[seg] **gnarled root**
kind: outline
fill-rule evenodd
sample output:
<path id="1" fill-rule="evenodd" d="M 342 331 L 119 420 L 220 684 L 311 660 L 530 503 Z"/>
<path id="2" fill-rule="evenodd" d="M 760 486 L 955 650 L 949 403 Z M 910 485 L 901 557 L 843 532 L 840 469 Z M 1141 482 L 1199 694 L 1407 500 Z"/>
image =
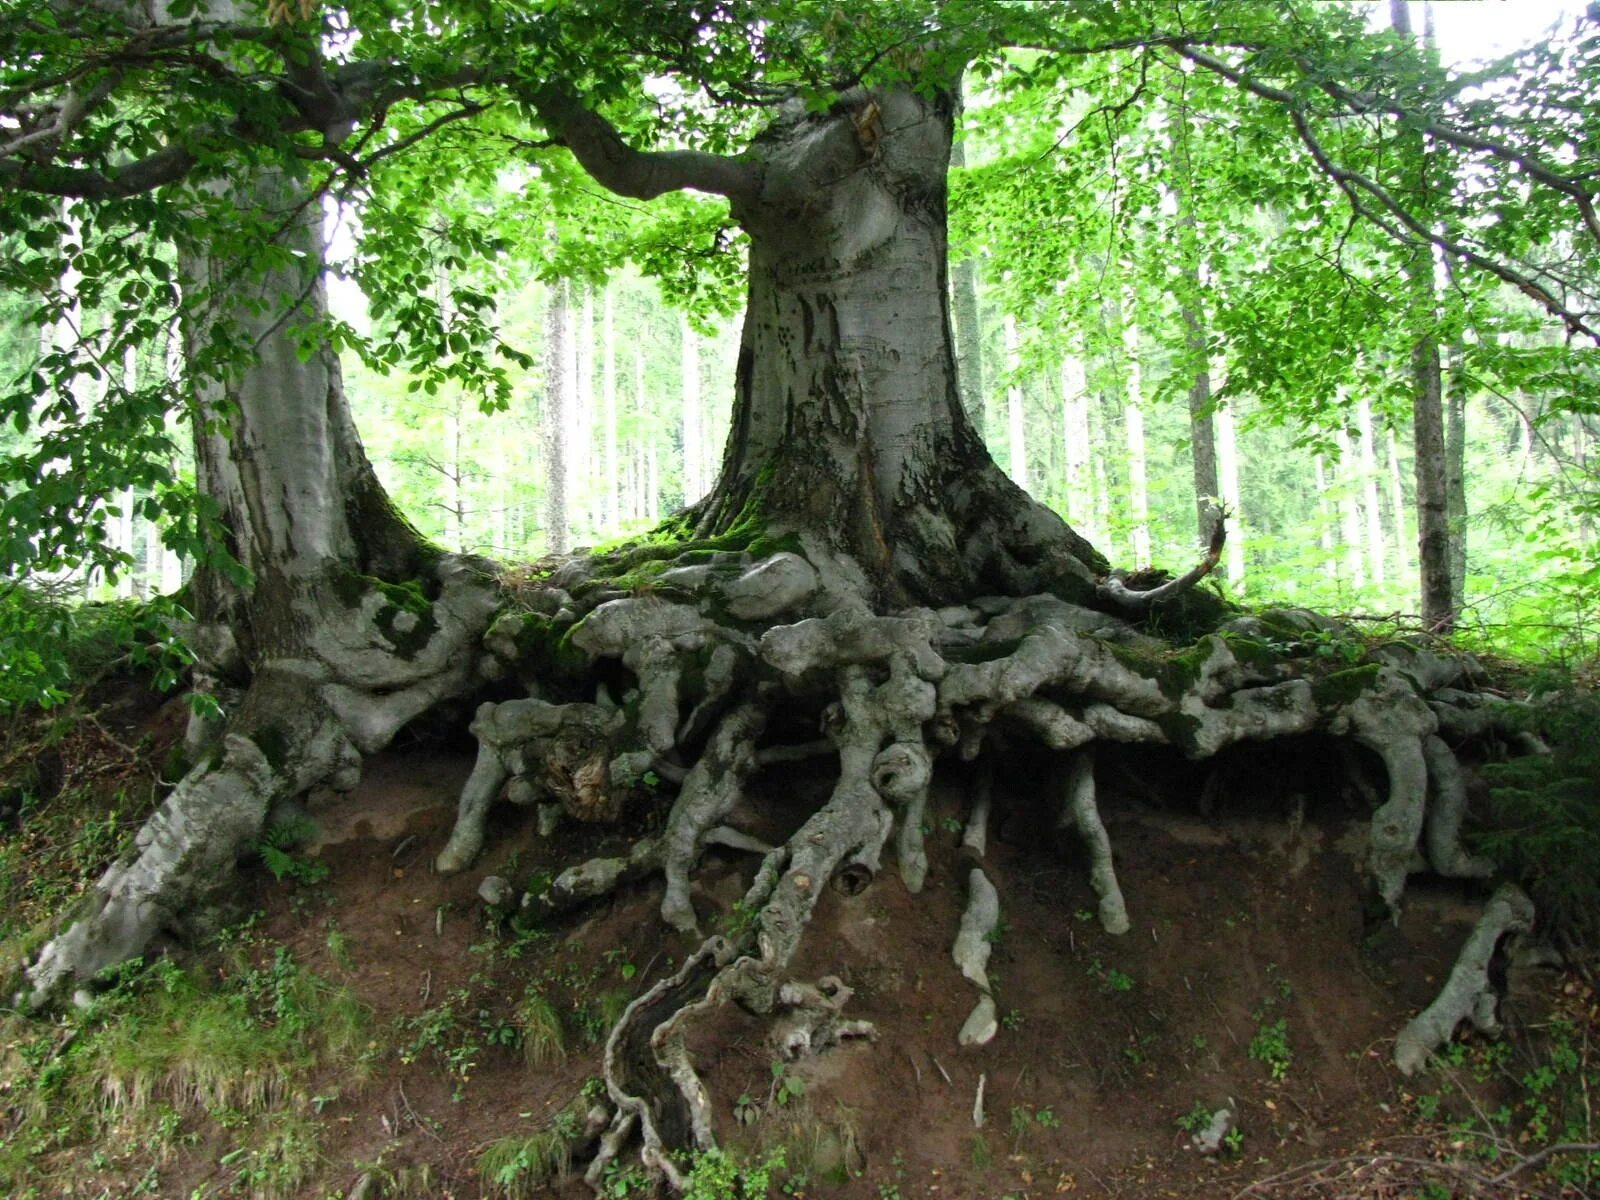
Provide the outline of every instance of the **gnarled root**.
<path id="1" fill-rule="evenodd" d="M 1090 883 L 1099 899 L 1099 917 L 1102 927 L 1107 933 L 1119 935 L 1127 932 L 1130 925 L 1123 896 L 1117 881 L 1110 842 L 1096 804 L 1092 750 L 1083 750 L 1074 755 L 1070 763 L 1065 789 L 1065 801 L 1059 824 L 1075 828 L 1087 847 L 1091 860 Z"/>
<path id="2" fill-rule="evenodd" d="M 137 836 L 135 858 L 114 864 L 98 882 L 88 904 L 28 967 L 29 1003 L 43 1004 L 75 984 L 84 984 L 106 967 L 139 954 L 162 932 L 186 932 L 224 896 L 237 857 L 260 832 L 274 806 L 318 788 L 347 791 L 359 781 L 361 756 L 382 746 L 405 724 L 442 699 L 465 692 L 475 680 L 472 645 L 480 638 L 494 604 L 493 589 L 472 564 L 446 555 L 435 569 L 442 591 L 426 612 L 433 632 L 408 659 L 396 655 L 393 638 L 417 633 L 425 617 L 395 608 L 378 588 L 349 604 L 331 579 L 309 581 L 295 611 L 309 630 L 300 658 L 286 654 L 260 663 L 215 753 L 189 771 Z"/>
<path id="3" fill-rule="evenodd" d="M 1489 965 L 1502 938 L 1530 931 L 1534 916 L 1533 904 L 1518 887 L 1508 884 L 1498 889 L 1467 939 L 1444 987 L 1431 1005 L 1408 1024 L 1397 1037 L 1393 1060 L 1404 1075 L 1413 1075 L 1424 1066 L 1432 1053 L 1449 1039 L 1460 1022 L 1469 1020 L 1480 1030 L 1489 1033 L 1498 1032 L 1497 997 L 1489 979 Z"/>
<path id="4" fill-rule="evenodd" d="M 991 938 L 999 923 L 1000 913 L 998 894 L 981 868 L 973 867 L 968 876 L 968 900 L 952 950 L 952 958 L 964 976 L 978 988 L 980 996 L 957 1037 L 960 1045 L 984 1045 L 993 1039 L 998 1030 L 996 1007 L 986 971 L 992 947 Z"/>

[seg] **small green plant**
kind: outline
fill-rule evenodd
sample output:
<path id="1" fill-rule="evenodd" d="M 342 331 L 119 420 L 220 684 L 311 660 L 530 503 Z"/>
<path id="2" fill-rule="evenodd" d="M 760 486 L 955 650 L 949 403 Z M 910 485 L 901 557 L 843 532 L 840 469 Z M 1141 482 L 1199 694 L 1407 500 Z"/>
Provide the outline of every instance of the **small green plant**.
<path id="1" fill-rule="evenodd" d="M 993 1162 L 993 1151 L 987 1139 L 982 1133 L 972 1135 L 969 1147 L 969 1156 L 972 1167 L 980 1171 L 987 1170 Z"/>
<path id="2" fill-rule="evenodd" d="M 1086 969 L 1086 973 L 1097 982 L 1101 991 L 1108 994 L 1130 992 L 1134 986 L 1134 978 L 1116 968 L 1106 966 L 1098 959 L 1094 959 Z"/>
<path id="3" fill-rule="evenodd" d="M 805 1094 L 805 1085 L 802 1079 L 789 1072 L 787 1064 L 781 1061 L 773 1061 L 771 1065 L 772 1080 L 771 1098 L 780 1107 L 785 1107 Z"/>
<path id="4" fill-rule="evenodd" d="M 482 1152 L 477 1161 L 478 1173 L 495 1194 L 507 1200 L 529 1200 L 548 1193 L 547 1184 L 570 1169 L 571 1153 L 569 1140 L 552 1128 L 530 1134 L 499 1139 Z"/>
<path id="5" fill-rule="evenodd" d="M 1266 1064 L 1273 1080 L 1282 1080 L 1287 1076 L 1292 1060 L 1292 1052 L 1289 1044 L 1286 1018 L 1279 1017 L 1276 1021 L 1262 1023 L 1249 1044 L 1247 1052 L 1250 1059 Z"/>
<path id="6" fill-rule="evenodd" d="M 734 1114 L 737 1122 L 744 1127 L 753 1124 L 760 1119 L 761 1113 L 760 1108 L 752 1098 L 748 1092 L 742 1092 L 734 1102 Z"/>
<path id="7" fill-rule="evenodd" d="M 1189 1111 L 1177 1119 L 1177 1125 L 1186 1132 L 1197 1136 L 1204 1132 L 1209 1126 L 1212 1118 L 1212 1111 L 1203 1099 L 1197 1099 Z"/>
<path id="8" fill-rule="evenodd" d="M 1035 1114 L 1035 1119 L 1042 1128 L 1056 1130 L 1062 1127 L 1061 1121 L 1054 1113 L 1052 1107 L 1046 1106 L 1038 1109 Z"/>
<path id="9" fill-rule="evenodd" d="M 534 984 L 529 984 L 515 1011 L 515 1021 L 525 1061 L 531 1066 L 547 1066 L 565 1062 L 567 1057 L 565 1034 L 559 1013 L 547 996 Z"/>
<path id="10" fill-rule="evenodd" d="M 1242 1150 L 1243 1138 L 1242 1130 L 1233 1127 L 1223 1137 L 1223 1147 L 1231 1154 L 1237 1155 Z"/>
<path id="11" fill-rule="evenodd" d="M 1023 1014 L 1017 1009 L 1013 1008 L 1007 1011 L 1001 1018 L 1001 1024 L 1008 1031 L 1016 1031 L 1022 1028 L 1024 1021 Z"/>
<path id="12" fill-rule="evenodd" d="M 330 869 L 325 862 L 296 855 L 292 851 L 313 838 L 316 833 L 315 825 L 303 816 L 272 822 L 254 844 L 264 864 L 278 881 L 288 880 L 307 886 L 318 884 L 327 878 Z"/>

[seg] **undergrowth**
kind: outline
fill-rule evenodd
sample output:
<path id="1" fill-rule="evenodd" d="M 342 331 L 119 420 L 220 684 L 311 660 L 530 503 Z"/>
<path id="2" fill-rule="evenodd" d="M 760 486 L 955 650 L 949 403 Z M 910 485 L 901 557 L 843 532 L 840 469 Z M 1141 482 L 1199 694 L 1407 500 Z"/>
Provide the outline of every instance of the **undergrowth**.
<path id="1" fill-rule="evenodd" d="M 296 1197 L 319 1168 L 320 1110 L 332 1095 L 360 1089 L 370 1068 L 368 1012 L 348 989 L 305 970 L 283 945 L 269 945 L 247 927 L 225 936 L 216 952 L 187 970 L 167 960 L 129 963 L 111 974 L 85 1008 L 49 1020 L 11 1011 L 0 1015 L 0 1120 L 8 1134 L 0 1148 L 0 1193 L 21 1200 L 71 1194 L 164 1194 L 160 1170 L 181 1147 L 219 1147 L 211 1176 L 223 1194 Z"/>
<path id="2" fill-rule="evenodd" d="M 1600 696 L 1563 679 L 1539 693 L 1521 719 L 1550 746 L 1549 754 L 1529 754 L 1485 766 L 1482 771 L 1491 788 L 1487 823 L 1475 836 L 1475 850 L 1491 859 L 1520 883 L 1535 903 L 1541 933 L 1590 970 L 1600 950 L 1600 737 Z"/>

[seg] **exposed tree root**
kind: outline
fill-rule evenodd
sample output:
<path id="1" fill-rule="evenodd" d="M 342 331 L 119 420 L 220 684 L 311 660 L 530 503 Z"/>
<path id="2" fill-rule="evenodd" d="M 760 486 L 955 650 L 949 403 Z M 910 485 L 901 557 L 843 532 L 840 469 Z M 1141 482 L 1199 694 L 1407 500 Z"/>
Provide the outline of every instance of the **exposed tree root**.
<path id="1" fill-rule="evenodd" d="M 198 920 L 229 906 L 220 903 L 237 857 L 257 838 L 274 806 L 320 788 L 347 791 L 359 781 L 362 754 L 380 748 L 409 721 L 447 697 L 469 694 L 476 685 L 476 649 L 498 600 L 494 588 L 472 563 L 447 555 L 436 568 L 439 596 L 421 613 L 397 608 L 381 589 L 370 587 L 353 600 L 337 593 L 338 581 L 314 583 L 306 589 L 303 618 L 311 632 L 300 655 L 270 658 L 258 667 L 221 739 L 210 745 L 139 834 L 132 860 L 114 865 L 27 970 L 29 1004 L 43 1004 L 68 989 L 82 989 L 100 970 L 139 954 L 164 933 L 192 932 Z M 417 644 L 410 655 L 396 654 L 397 641 Z"/>
<path id="2" fill-rule="evenodd" d="M 1532 903 L 1516 885 L 1505 884 L 1496 891 L 1464 945 L 1448 979 L 1435 1001 L 1404 1028 L 1396 1039 L 1394 1059 L 1402 1073 L 1409 1076 L 1420 1070 L 1438 1047 L 1448 1041 L 1461 1021 L 1470 1021 L 1481 1031 L 1494 1034 L 1500 1028 L 1497 1016 L 1498 998 L 1489 980 L 1490 963 L 1503 937 L 1530 931 L 1534 914 Z"/>
<path id="3" fill-rule="evenodd" d="M 1065 802 L 1060 824 L 1076 828 L 1091 856 L 1090 884 L 1099 899 L 1099 919 L 1105 932 L 1119 935 L 1127 932 L 1130 925 L 1123 896 L 1116 878 L 1110 842 L 1096 806 L 1092 750 L 1086 748 L 1074 755 L 1068 771 Z"/>
<path id="4" fill-rule="evenodd" d="M 1103 927 L 1114 934 L 1129 928 L 1110 836 L 1096 806 L 1093 748 L 1097 742 L 1164 744 L 1202 760 L 1237 742 L 1322 731 L 1372 749 L 1386 768 L 1387 786 L 1371 822 L 1367 865 L 1378 891 L 1397 913 L 1409 874 L 1427 865 L 1441 874 L 1476 877 L 1488 871 L 1459 847 L 1465 793 L 1449 737 L 1492 730 L 1503 710 L 1459 689 L 1472 668 L 1411 647 L 1374 654 L 1350 669 L 1329 673 L 1315 657 L 1293 653 L 1295 636 L 1329 637 L 1331 626 L 1298 612 L 1237 619 L 1177 651 L 1119 618 L 1044 594 L 876 614 L 859 570 L 828 551 L 751 558 L 718 550 L 702 561 L 660 569 L 643 595 L 591 575 L 596 560 L 571 560 L 530 597 L 528 613 L 503 613 L 488 630 L 492 596 L 450 575 L 412 669 L 396 667 L 392 643 L 349 629 L 318 633 L 319 658 L 275 661 L 257 674 L 218 756 L 186 779 L 141 839 L 142 857 L 101 885 L 99 911 L 54 942 L 32 972 L 37 997 L 134 951 L 194 901 L 197 885 L 257 833 L 271 804 L 316 786 L 353 787 L 361 756 L 439 697 L 468 695 L 478 678 L 525 678 L 536 694 L 480 706 L 472 726 L 480 752 L 438 869 L 460 871 L 481 851 L 487 810 L 500 797 L 583 821 L 615 822 L 677 786 L 656 836 L 636 838 L 629 853 L 577 863 L 521 903 L 526 916 L 553 917 L 659 872 L 664 924 L 696 939 L 709 917 L 722 929 L 628 1008 L 607 1042 L 604 1070 L 613 1113 L 588 1176 L 631 1147 L 672 1187 L 684 1184 L 679 1154 L 715 1145 L 714 1121 L 685 1039 L 700 1015 L 728 1002 L 770 1019 L 773 1045 L 783 1056 L 816 1053 L 874 1031 L 844 1014 L 850 991 L 836 979 L 795 980 L 789 967 L 828 884 L 853 894 L 874 883 L 891 836 L 902 883 L 916 894 L 930 870 L 921 827 L 936 757 L 975 761 L 972 805 L 963 837 L 970 899 L 951 954 L 980 994 L 960 1041 L 982 1045 L 999 1032 L 985 969 L 999 898 L 981 863 L 989 836 L 994 748 L 1020 735 L 1065 754 L 1061 822 L 1084 840 Z M 832 793 L 775 849 L 738 829 L 755 770 L 825 752 L 838 762 Z M 732 913 L 696 912 L 692 881 L 709 844 L 729 845 L 763 855 L 753 882 Z M 593 691 L 556 697 L 535 665 L 565 655 L 587 659 Z M 825 742 L 765 744 L 783 711 L 816 713 Z M 1474 1013 L 1482 977 L 1471 977 L 1466 1010 L 1453 997 L 1432 1024 Z M 356 626 L 378 616 L 356 607 Z M 1407 1032 L 1407 1047 L 1433 1035 Z"/>
<path id="5" fill-rule="evenodd" d="M 1408 875 L 1426 866 L 1445 876 L 1483 877 L 1490 870 L 1459 847 L 1465 792 L 1449 737 L 1493 730 L 1505 709 L 1456 688 L 1475 672 L 1470 659 L 1442 659 L 1412 645 L 1382 647 L 1357 665 L 1333 673 L 1281 649 L 1296 637 L 1338 637 L 1339 626 L 1297 611 L 1236 619 L 1177 653 L 1118 618 L 1043 595 L 876 615 L 861 599 L 860 578 L 831 558 L 781 554 L 757 563 L 734 553 L 660 573 L 654 595 L 630 596 L 588 582 L 576 564 L 562 570 L 558 628 L 594 662 L 613 660 L 625 670 L 621 699 L 553 703 L 533 698 L 483 707 L 474 725 L 482 750 L 440 869 L 460 869 L 481 846 L 483 814 L 503 787 L 514 799 L 547 798 L 584 820 L 619 816 L 646 768 L 680 784 L 659 839 L 641 839 L 628 857 L 593 860 L 570 869 L 524 907 L 553 914 L 659 870 L 664 923 L 689 935 L 703 923 L 691 896 L 695 868 L 706 845 L 719 839 L 766 850 L 729 826 L 758 767 L 816 755 L 819 745 L 762 745 L 771 717 L 786 706 L 816 711 L 839 772 L 829 799 L 764 860 L 725 937 L 706 938 L 681 970 L 630 1006 L 608 1043 L 606 1073 L 616 1115 L 600 1156 L 615 1156 L 636 1136 L 645 1162 L 676 1187 L 682 1183 L 672 1152 L 710 1147 L 715 1136 L 704 1090 L 684 1049 L 684 1030 L 709 1007 L 730 1002 L 772 1018 L 774 1043 L 783 1054 L 813 1053 L 870 1030 L 841 1016 L 849 992 L 833 979 L 814 984 L 787 978 L 788 965 L 828 882 L 854 894 L 872 883 L 891 832 L 902 881 L 913 894 L 922 888 L 929 867 L 921 830 L 935 756 L 948 750 L 976 763 L 973 801 L 963 839 L 970 900 L 951 954 L 981 995 L 960 1036 L 963 1045 L 985 1043 L 999 1031 L 984 965 L 999 914 L 997 893 L 981 866 L 990 822 L 992 757 L 979 749 L 1020 734 L 1067 754 L 1060 822 L 1084 839 L 1103 928 L 1117 934 L 1130 927 L 1110 838 L 1096 805 L 1092 747 L 1099 741 L 1168 744 L 1199 760 L 1237 742 L 1324 731 L 1374 751 L 1388 775 L 1370 826 L 1367 866 L 1378 892 L 1397 915 Z M 1467 1010 L 1454 1001 L 1415 1027 L 1462 1019 L 1484 987 L 1480 975 L 1463 984 Z M 1157 598 L 1169 598 L 1204 576 L 1204 563 Z M 488 645 L 515 669 L 509 638 Z M 1408 1030 L 1405 1046 L 1427 1039 Z"/>

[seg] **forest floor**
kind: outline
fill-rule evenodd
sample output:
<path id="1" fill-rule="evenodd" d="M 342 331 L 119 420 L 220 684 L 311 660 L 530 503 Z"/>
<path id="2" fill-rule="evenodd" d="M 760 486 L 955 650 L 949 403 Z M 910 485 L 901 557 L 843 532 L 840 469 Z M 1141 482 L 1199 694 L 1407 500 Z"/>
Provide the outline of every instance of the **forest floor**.
<path id="1" fill-rule="evenodd" d="M 958 1048 L 956 1035 L 977 997 L 949 955 L 966 897 L 959 843 L 965 791 L 959 767 L 940 775 L 929 800 L 929 884 L 912 897 L 890 867 L 856 897 L 829 890 L 803 943 L 797 976 L 837 975 L 856 992 L 844 1015 L 873 1022 L 878 1034 L 799 1063 L 781 1063 L 762 1021 L 729 1008 L 704 1021 L 691 1039 L 725 1143 L 747 1162 L 785 1150 L 774 1193 L 852 1198 L 1109 1196 L 1156 1197 L 1478 1195 L 1465 1185 L 1500 1171 L 1480 1162 L 1427 1192 L 1427 1164 L 1458 1158 L 1462 1129 L 1499 1106 L 1500 1052 L 1483 1039 L 1455 1054 L 1456 1069 L 1404 1081 L 1390 1064 L 1393 1035 L 1436 994 L 1484 898 L 1463 885 L 1414 883 L 1399 927 L 1365 922 L 1360 868 L 1369 804 L 1331 741 L 1240 747 L 1200 766 L 1145 749 L 1102 758 L 1100 798 L 1134 928 L 1118 938 L 1101 931 L 1081 854 L 1053 833 L 1057 783 L 1046 758 L 1017 755 L 996 772 L 998 826 L 986 859 L 1004 914 L 990 963 L 1003 1028 L 986 1048 Z M 360 1003 L 361 1045 L 287 1066 L 258 1102 L 208 1098 L 170 1063 L 152 1076 L 148 1114 L 121 1099 L 0 1171 L 9 1195 L 306 1196 L 584 1196 L 585 1186 L 535 1183 L 532 1152 L 511 1153 L 594 1085 L 604 1034 L 627 1000 L 668 972 L 691 947 L 658 922 L 659 883 L 644 882 L 548 928 L 518 929 L 497 918 L 476 895 L 483 877 L 498 874 L 518 886 L 599 853 L 622 852 L 653 816 L 624 829 L 569 825 L 542 839 L 529 811 L 497 807 L 483 859 L 454 878 L 431 871 L 471 764 L 470 746 L 414 743 L 374 757 L 356 790 L 309 812 L 318 832 L 272 874 L 258 863 L 241 872 L 241 911 L 257 914 L 230 937 L 235 962 L 254 963 L 247 992 L 286 1021 L 285 978 L 307 972 Z M 778 842 L 814 810 L 830 781 L 821 766 L 759 775 L 737 825 Z M 1600 1026 L 1593 995 L 1572 975 L 1515 972 L 1506 1011 L 1517 1039 L 1559 1011 L 1582 1020 L 1584 1054 Z M 45 1094 L 20 1016 L 0 1030 L 0 1133 L 20 1138 Z M 153 762 L 177 730 L 171 710 L 124 698 L 94 728 Z M 701 916 L 728 912 L 749 884 L 756 857 L 717 851 L 697 880 Z M 1216 1156 L 1195 1150 L 1190 1134 L 1222 1106 L 1234 1110 L 1237 1132 Z M 105 1096 L 127 1097 L 123 1060 L 82 1054 Z M 264 1138 L 277 1106 L 301 1112 L 300 1137 Z M 0 830 L 21 851 L 27 821 Z M 619 1173 L 610 1190 L 624 1195 L 637 1181 Z"/>

